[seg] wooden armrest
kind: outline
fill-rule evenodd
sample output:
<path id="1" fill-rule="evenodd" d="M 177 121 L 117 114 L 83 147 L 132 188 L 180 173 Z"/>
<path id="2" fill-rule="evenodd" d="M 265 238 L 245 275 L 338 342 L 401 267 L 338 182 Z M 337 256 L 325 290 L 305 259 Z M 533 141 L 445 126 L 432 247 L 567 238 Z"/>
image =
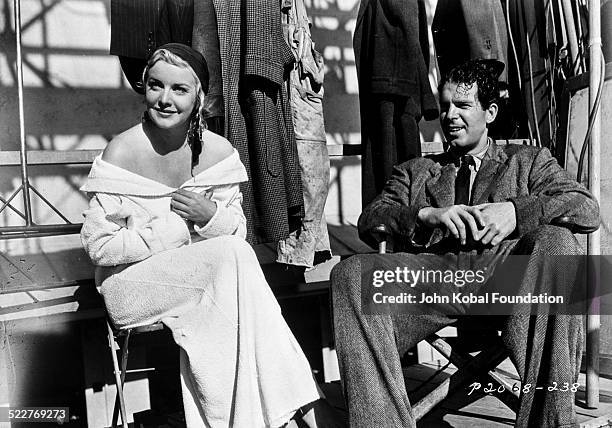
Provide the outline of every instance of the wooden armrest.
<path id="1" fill-rule="evenodd" d="M 580 226 L 579 226 L 572 222 L 570 217 L 568 216 L 562 216 L 556 218 L 552 220 L 551 224 L 557 226 L 566 228 L 569 230 L 573 233 L 585 233 L 585 231 L 581 230 Z"/>
<path id="2" fill-rule="evenodd" d="M 387 242 L 391 236 L 390 232 L 385 224 L 380 224 L 371 229 L 371 234 L 378 243 L 379 248 L 378 249 L 379 254 L 385 254 L 387 249 Z"/>

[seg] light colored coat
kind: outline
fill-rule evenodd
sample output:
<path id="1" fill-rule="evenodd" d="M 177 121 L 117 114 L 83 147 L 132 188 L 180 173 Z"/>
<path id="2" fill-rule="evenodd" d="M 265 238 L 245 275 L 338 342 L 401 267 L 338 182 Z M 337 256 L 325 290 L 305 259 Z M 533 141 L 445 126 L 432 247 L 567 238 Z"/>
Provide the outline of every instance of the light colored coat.
<path id="1" fill-rule="evenodd" d="M 87 181 L 80 190 L 92 194 L 89 209 L 84 212 L 85 219 L 81 234 L 83 246 L 96 266 L 112 266 L 140 261 L 162 251 L 218 236 L 229 235 L 246 236 L 246 221 L 241 207 L 242 197 L 238 184 L 247 180 L 246 171 L 239 158 L 238 153 L 235 149 L 230 156 L 198 174 L 183 184 L 180 188 L 199 193 L 212 192 L 212 200 L 217 204 L 217 211 L 204 227 L 193 226 L 197 236 L 191 237 L 186 222 L 177 214 L 170 210 L 171 195 L 176 189 L 104 161 L 100 156 L 95 159 Z"/>

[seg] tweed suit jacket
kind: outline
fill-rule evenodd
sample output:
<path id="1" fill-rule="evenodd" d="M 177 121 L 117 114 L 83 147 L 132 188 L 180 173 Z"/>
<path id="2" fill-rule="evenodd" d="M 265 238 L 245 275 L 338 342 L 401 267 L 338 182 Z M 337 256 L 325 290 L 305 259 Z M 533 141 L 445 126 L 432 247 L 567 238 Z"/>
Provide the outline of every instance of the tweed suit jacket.
<path id="1" fill-rule="evenodd" d="M 586 188 L 574 180 L 561 168 L 548 149 L 516 145 L 497 146 L 494 142 L 488 149 L 472 187 L 472 204 L 510 201 L 515 205 L 517 226 L 514 232 L 507 239 L 518 238 L 542 225 L 561 223 L 576 233 L 586 233 L 596 230 L 600 224 L 598 204 Z M 358 222 L 360 237 L 373 247 L 376 241 L 370 230 L 380 224 L 386 224 L 393 236 L 396 251 L 441 253 L 456 245 L 456 241 L 440 228 L 431 229 L 419 224 L 417 217 L 419 209 L 430 206 L 437 208 L 453 206 L 456 169 L 452 156 L 447 152 L 442 154 L 413 159 L 396 167 L 393 175 L 380 195 L 366 207 Z"/>

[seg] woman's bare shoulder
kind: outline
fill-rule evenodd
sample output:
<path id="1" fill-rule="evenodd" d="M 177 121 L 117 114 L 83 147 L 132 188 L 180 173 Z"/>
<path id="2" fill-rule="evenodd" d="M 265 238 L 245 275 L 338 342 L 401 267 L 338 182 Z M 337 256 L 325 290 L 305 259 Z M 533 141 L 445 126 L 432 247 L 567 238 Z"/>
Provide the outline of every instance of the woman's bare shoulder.
<path id="1" fill-rule="evenodd" d="M 131 170 L 133 166 L 133 163 L 146 148 L 146 137 L 140 124 L 139 124 L 114 137 L 107 145 L 102 154 L 102 159 L 107 162 L 120 167 Z"/>
<path id="2" fill-rule="evenodd" d="M 217 163 L 232 155 L 234 149 L 230 142 L 225 138 L 212 132 L 209 131 L 204 134 L 202 157 L 209 166 Z"/>

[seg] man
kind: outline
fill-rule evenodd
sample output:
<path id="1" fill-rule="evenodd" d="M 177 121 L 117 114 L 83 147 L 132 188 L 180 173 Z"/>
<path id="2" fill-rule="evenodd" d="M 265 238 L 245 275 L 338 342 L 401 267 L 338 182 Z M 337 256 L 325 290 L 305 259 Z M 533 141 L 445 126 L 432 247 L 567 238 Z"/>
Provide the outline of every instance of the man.
<path id="1" fill-rule="evenodd" d="M 469 61 L 453 69 L 440 85 L 441 123 L 449 148 L 445 153 L 411 160 L 398 166 L 382 193 L 365 209 L 359 220 L 359 235 L 368 243 L 375 245 L 373 229 L 380 224 L 386 225 L 394 241 L 395 250 L 410 252 L 384 255 L 357 255 L 339 264 L 332 273 L 335 334 L 344 390 L 352 427 L 414 427 L 415 423 L 402 376 L 400 356 L 421 340 L 469 312 L 470 305 L 415 306 L 420 314 L 367 315 L 362 309 L 362 272 L 381 267 L 391 270 L 398 266 L 416 270 L 458 268 L 467 264 L 475 270 L 488 266 L 502 267 L 507 254 L 529 254 L 525 275 L 517 275 L 516 292 L 520 294 L 542 292 L 554 287 L 570 286 L 566 277 L 555 273 L 550 255 L 578 254 L 580 250 L 572 232 L 587 233 L 599 227 L 599 206 L 585 188 L 569 177 L 546 149 L 516 145 L 498 146 L 487 137 L 488 127 L 496 118 L 499 70 L 492 71 L 491 61 Z M 579 316 L 531 314 L 526 310 L 503 317 L 502 338 L 524 384 L 544 387 L 521 394 L 516 424 L 521 427 L 568 426 L 575 422 L 572 392 L 548 391 L 547 385 L 575 382 L 579 371 L 582 342 L 582 323 Z M 472 283 L 470 291 L 478 293 L 480 284 Z"/>

